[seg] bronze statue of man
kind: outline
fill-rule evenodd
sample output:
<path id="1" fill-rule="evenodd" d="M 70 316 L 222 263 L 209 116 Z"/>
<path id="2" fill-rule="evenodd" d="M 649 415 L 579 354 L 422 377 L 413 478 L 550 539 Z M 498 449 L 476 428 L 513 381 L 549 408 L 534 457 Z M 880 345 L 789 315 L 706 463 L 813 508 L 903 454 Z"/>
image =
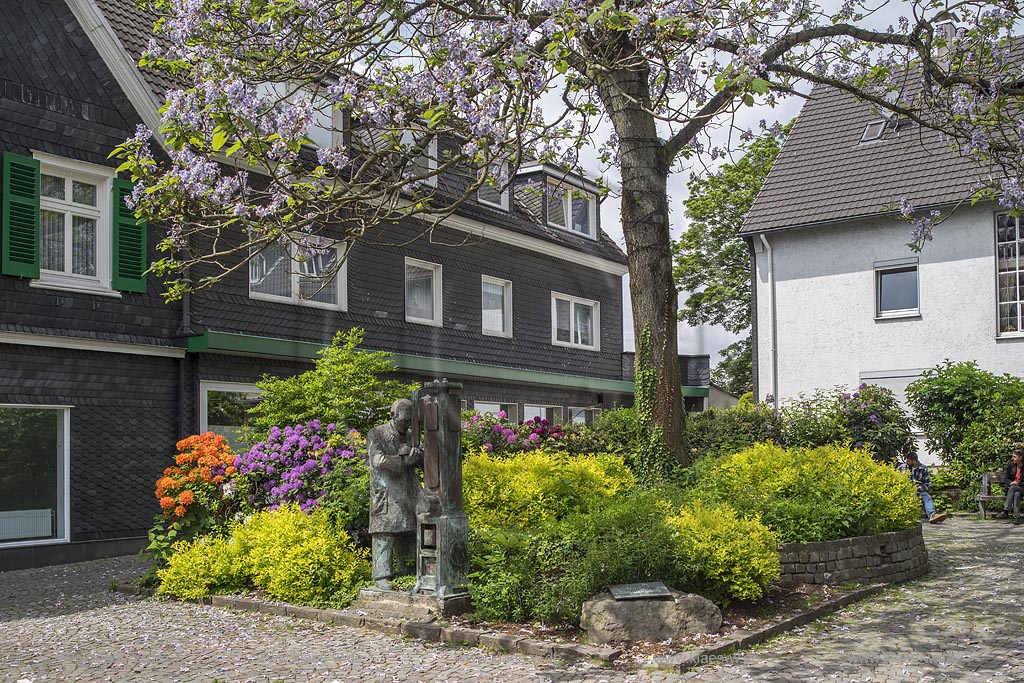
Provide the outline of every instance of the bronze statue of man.
<path id="1" fill-rule="evenodd" d="M 372 540 L 372 574 L 376 588 L 389 591 L 394 573 L 392 559 L 396 563 L 399 574 L 411 573 L 414 568 L 409 566 L 409 560 L 415 561 L 416 547 L 416 519 L 415 510 L 421 488 L 415 469 L 424 460 L 421 449 L 411 446 L 409 431 L 412 421 L 412 401 L 398 398 L 391 406 L 391 421 L 373 428 L 368 432 L 368 451 L 370 470 L 370 503 L 369 530 Z"/>

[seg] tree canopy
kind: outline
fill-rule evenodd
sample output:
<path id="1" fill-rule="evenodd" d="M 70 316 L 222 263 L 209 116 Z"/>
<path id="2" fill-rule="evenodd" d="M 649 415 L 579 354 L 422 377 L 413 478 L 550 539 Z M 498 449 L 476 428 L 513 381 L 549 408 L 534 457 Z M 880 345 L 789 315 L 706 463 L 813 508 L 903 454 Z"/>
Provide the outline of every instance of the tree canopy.
<path id="1" fill-rule="evenodd" d="M 717 156 L 713 132 L 732 123 L 736 110 L 797 94 L 802 83 L 825 83 L 947 134 L 964 152 L 1001 168 L 990 187 L 1015 207 L 1024 201 L 1017 174 L 1021 129 L 1004 123 L 1024 92 L 1010 53 L 1012 28 L 1021 11 L 1004 0 L 916 0 L 904 3 L 908 15 L 891 28 L 873 29 L 871 4 L 848 0 L 834 12 L 804 0 L 382 0 L 144 0 L 161 15 L 146 65 L 176 77 L 183 87 L 168 92 L 161 131 L 152 131 L 166 152 L 155 151 L 143 129 L 121 149 L 136 182 L 136 211 L 167 226 L 163 257 L 154 268 L 170 278 L 172 296 L 215 281 L 276 241 L 294 241 L 297 260 L 323 248 L 325 240 L 350 244 L 372 226 L 419 215 L 427 232 L 484 182 L 505 186 L 524 161 L 549 161 L 567 168 L 577 167 L 580 149 L 593 146 L 618 170 L 621 218 L 630 273 L 635 335 L 649 325 L 658 382 L 652 420 L 684 460 L 676 333 L 677 305 L 670 244 L 667 176 L 704 155 Z M 458 187 L 431 180 L 444 172 L 461 173 L 469 180 Z M 960 23 L 954 32 L 942 28 L 951 17 Z M 923 237 L 931 227 L 926 220 L 917 226 Z M 302 145 L 319 137 L 317 149 Z"/>

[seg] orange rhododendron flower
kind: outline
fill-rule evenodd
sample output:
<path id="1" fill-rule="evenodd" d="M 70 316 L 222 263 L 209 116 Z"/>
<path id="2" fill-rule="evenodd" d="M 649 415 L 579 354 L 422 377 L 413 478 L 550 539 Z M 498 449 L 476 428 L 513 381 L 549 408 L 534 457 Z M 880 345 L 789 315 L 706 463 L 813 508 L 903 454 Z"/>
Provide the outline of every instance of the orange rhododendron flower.
<path id="1" fill-rule="evenodd" d="M 227 475 L 231 475 L 235 473 L 237 470 L 235 466 L 234 465 L 230 465 L 226 467 L 225 472 Z"/>
<path id="2" fill-rule="evenodd" d="M 184 506 L 180 505 L 178 505 L 174 510 L 174 514 L 178 517 L 182 517 L 184 516 L 186 511 Z"/>
<path id="3" fill-rule="evenodd" d="M 186 506 L 190 505 L 195 502 L 195 497 L 192 491 L 186 490 L 180 494 L 178 499 L 181 504 Z"/>
<path id="4" fill-rule="evenodd" d="M 162 509 L 167 510 L 171 509 L 175 506 L 175 502 L 174 498 L 168 497 L 164 497 L 160 499 L 160 505 Z"/>

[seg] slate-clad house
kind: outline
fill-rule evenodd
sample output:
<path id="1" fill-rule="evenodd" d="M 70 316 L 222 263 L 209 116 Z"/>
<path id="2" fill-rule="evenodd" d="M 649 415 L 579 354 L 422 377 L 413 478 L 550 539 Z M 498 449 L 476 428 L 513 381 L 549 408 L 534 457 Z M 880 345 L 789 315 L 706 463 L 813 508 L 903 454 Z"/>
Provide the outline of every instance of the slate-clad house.
<path id="1" fill-rule="evenodd" d="M 762 400 L 769 395 L 785 400 L 816 389 L 867 382 L 887 386 L 902 398 L 905 387 L 926 369 L 948 360 L 974 360 L 991 372 L 1024 375 L 1024 262 L 1019 251 L 1024 245 L 1024 225 L 993 202 L 965 203 L 982 170 L 950 150 L 937 134 L 902 120 L 879 115 L 872 107 L 832 88 L 815 87 L 740 231 L 753 252 L 755 393 Z M 908 248 L 913 227 L 899 217 L 898 205 L 903 198 L 921 212 L 939 209 L 947 218 L 918 254 Z"/>
<path id="2" fill-rule="evenodd" d="M 160 282 L 144 272 L 159 238 L 159 226 L 139 225 L 121 200 L 130 187 L 106 156 L 141 123 L 156 128 L 158 107 L 168 83 L 134 67 L 152 26 L 128 0 L 23 0 L 5 7 L 4 51 L 0 64 L 0 150 L 3 154 L 0 292 L 0 570 L 135 551 L 158 510 L 152 485 L 171 457 L 176 439 L 207 428 L 228 429 L 237 423 L 236 399 L 254 396 L 254 382 L 264 373 L 287 375 L 307 370 L 315 354 L 340 329 L 365 328 L 365 347 L 392 351 L 403 378 L 425 380 L 443 377 L 463 383 L 468 408 L 508 411 L 513 417 L 591 420 L 601 408 L 631 402 L 632 383 L 622 380 L 622 276 L 626 271 L 624 255 L 600 228 L 596 186 L 582 178 L 564 178 L 576 190 L 563 201 L 536 201 L 514 188 L 510 196 L 486 190 L 426 240 L 399 247 L 355 245 L 334 283 L 320 290 L 309 277 L 328 264 L 314 259 L 299 273 L 285 252 L 265 251 L 243 273 L 176 303 L 163 303 Z M 411 223 L 388 229 L 392 245 L 420 232 Z M 539 166 L 524 169 L 521 178 L 548 182 L 555 169 Z"/>

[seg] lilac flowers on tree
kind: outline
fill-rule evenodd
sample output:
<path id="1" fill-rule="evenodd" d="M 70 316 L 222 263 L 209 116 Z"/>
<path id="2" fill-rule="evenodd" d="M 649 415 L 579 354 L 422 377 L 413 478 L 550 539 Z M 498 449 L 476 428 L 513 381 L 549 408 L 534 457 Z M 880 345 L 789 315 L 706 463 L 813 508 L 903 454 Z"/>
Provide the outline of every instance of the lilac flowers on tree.
<path id="1" fill-rule="evenodd" d="M 1020 12 L 1005 0 L 966 0 L 955 5 L 961 28 L 943 30 L 951 15 L 941 0 L 904 2 L 909 16 L 887 31 L 868 28 L 874 4 L 849 0 L 833 13 L 804 0 L 466 0 L 353 0 L 147 0 L 160 15 L 156 40 L 143 62 L 183 84 L 167 93 L 161 129 L 152 133 L 167 152 L 158 155 L 144 129 L 120 150 L 137 183 L 134 202 L 140 215 L 168 226 L 156 272 L 170 276 L 172 296 L 214 282 L 277 243 L 290 242 L 289 252 L 300 261 L 410 216 L 422 217 L 425 233 L 485 183 L 503 188 L 525 160 L 575 166 L 582 146 L 598 145 L 606 163 L 617 168 L 635 325 L 650 327 L 657 387 L 651 419 L 680 459 L 684 459 L 676 332 L 677 301 L 672 272 L 667 181 L 669 173 L 722 152 L 711 143 L 713 131 L 731 125 L 737 110 L 792 95 L 802 83 L 822 83 L 853 93 L 875 106 L 945 133 L 967 153 L 991 165 L 1006 164 L 991 188 L 1017 203 L 1022 128 L 1003 125 L 1024 93 L 1010 53 L 1009 34 Z M 436 182 L 441 172 L 460 182 Z"/>

